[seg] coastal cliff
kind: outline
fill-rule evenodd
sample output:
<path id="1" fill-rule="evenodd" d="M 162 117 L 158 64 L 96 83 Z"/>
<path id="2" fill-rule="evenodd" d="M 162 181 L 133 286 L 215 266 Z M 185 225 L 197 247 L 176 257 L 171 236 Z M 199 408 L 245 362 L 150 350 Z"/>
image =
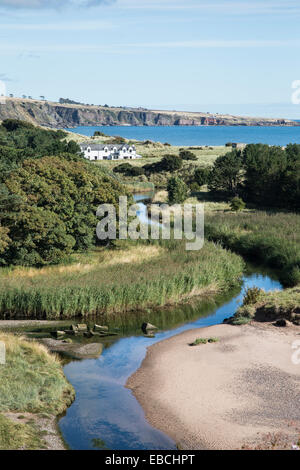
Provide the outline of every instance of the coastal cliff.
<path id="1" fill-rule="evenodd" d="M 55 128 L 70 128 L 80 126 L 124 126 L 196 126 L 211 125 L 215 126 L 219 125 L 226 126 L 233 125 L 256 126 L 289 126 L 300 125 L 300 123 L 285 119 L 271 119 L 243 117 L 239 117 L 228 115 L 174 111 L 157 111 L 147 110 L 140 108 L 122 108 L 102 106 L 71 104 L 63 104 L 52 102 L 29 99 L 11 98 L 7 98 L 4 104 L 0 104 L 0 121 L 9 118 L 29 121 L 33 124 Z"/>

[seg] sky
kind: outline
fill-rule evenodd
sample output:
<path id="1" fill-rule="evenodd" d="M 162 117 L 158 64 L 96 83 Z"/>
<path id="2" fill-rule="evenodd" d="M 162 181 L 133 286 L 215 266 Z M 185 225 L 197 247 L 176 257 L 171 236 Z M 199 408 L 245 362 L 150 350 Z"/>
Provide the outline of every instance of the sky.
<path id="1" fill-rule="evenodd" d="M 300 0 L 70 0 L 0 0 L 0 79 L 5 84 L 7 92 L 19 96 L 25 95 L 37 98 L 42 95 L 55 102 L 61 97 L 92 104 L 107 104 L 115 106 L 140 106 L 152 109 L 167 109 L 300 119 L 300 104 L 292 104 L 293 82 L 300 79 L 300 28 Z"/>

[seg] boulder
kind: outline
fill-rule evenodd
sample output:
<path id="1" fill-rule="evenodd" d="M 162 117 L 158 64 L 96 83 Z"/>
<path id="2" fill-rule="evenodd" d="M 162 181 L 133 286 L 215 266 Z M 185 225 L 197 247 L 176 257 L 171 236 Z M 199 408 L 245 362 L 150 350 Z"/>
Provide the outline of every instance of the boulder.
<path id="1" fill-rule="evenodd" d="M 108 327 L 106 326 L 102 326 L 95 324 L 93 330 L 93 331 L 98 332 L 106 332 L 108 331 Z"/>
<path id="2" fill-rule="evenodd" d="M 63 331 L 58 331 L 60 330 L 51 332 L 51 335 L 55 338 L 60 338 L 64 336 L 65 336 L 65 332 Z"/>
<path id="3" fill-rule="evenodd" d="M 279 319 L 275 322 L 275 324 L 276 326 L 280 327 L 284 327 L 291 326 L 291 322 L 290 322 L 287 320 L 283 318 Z"/>
<path id="4" fill-rule="evenodd" d="M 142 331 L 147 331 L 145 332 L 150 331 L 157 330 L 158 328 L 150 323 L 146 322 L 145 321 L 142 325 Z"/>
<path id="5" fill-rule="evenodd" d="M 78 331 L 81 332 L 87 331 L 88 329 L 86 324 L 77 324 L 76 326 Z"/>
<path id="6" fill-rule="evenodd" d="M 104 346 L 100 343 L 81 344 L 69 343 L 48 338 L 44 338 L 39 341 L 46 346 L 51 352 L 57 353 L 69 358 L 74 359 L 93 359 L 99 357 L 101 354 Z"/>

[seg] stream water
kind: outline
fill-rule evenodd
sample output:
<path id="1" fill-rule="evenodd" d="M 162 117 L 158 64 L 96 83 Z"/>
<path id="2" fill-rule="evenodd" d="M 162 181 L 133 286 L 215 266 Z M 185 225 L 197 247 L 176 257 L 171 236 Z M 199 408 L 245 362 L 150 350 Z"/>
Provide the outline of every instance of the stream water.
<path id="1" fill-rule="evenodd" d="M 241 303 L 245 289 L 256 286 L 267 291 L 283 288 L 271 273 L 249 267 L 243 278 L 243 283 L 241 287 L 214 300 L 197 301 L 190 305 L 177 306 L 171 309 L 154 312 L 146 319 L 160 328 L 154 338 L 145 338 L 140 328 L 143 320 L 138 315 L 122 322 L 111 322 L 110 327 L 120 327 L 120 336 L 107 340 L 102 354 L 99 358 L 79 361 L 72 361 L 64 367 L 65 374 L 76 390 L 76 399 L 59 422 L 59 427 L 66 442 L 71 449 L 147 450 L 176 449 L 176 444 L 168 436 L 151 426 L 145 418 L 143 410 L 129 389 L 125 388 L 126 381 L 140 366 L 146 354 L 147 347 L 186 330 L 198 328 L 222 323 L 225 318 L 231 316 Z M 141 200 L 146 197 L 140 195 L 135 198 L 140 205 L 141 218 L 146 217 L 146 207 Z"/>

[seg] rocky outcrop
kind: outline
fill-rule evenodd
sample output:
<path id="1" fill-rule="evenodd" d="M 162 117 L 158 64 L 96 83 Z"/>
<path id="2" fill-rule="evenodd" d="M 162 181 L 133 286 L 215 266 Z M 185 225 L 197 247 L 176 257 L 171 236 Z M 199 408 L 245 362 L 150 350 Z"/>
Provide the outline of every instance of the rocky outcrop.
<path id="1" fill-rule="evenodd" d="M 117 125 L 156 126 L 168 126 L 175 125 L 179 126 L 226 125 L 240 125 L 251 126 L 255 125 L 276 126 L 291 126 L 300 124 L 293 121 L 282 119 L 267 119 L 238 117 L 227 115 L 212 115 L 205 113 L 171 112 L 172 111 L 153 111 L 129 108 L 112 108 L 100 106 L 81 105 L 71 104 L 63 104 L 52 102 L 14 98 L 7 98 L 5 104 L 0 104 L 0 120 L 11 118 L 29 121 L 35 124 L 55 128 L 70 128 L 80 126 L 113 126 Z"/>

